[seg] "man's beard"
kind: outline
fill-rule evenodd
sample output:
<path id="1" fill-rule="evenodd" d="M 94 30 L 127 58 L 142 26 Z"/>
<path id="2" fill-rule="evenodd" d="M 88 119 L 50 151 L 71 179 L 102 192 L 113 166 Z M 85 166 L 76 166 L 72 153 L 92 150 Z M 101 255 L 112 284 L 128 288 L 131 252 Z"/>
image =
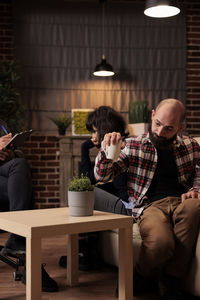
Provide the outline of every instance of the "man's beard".
<path id="1" fill-rule="evenodd" d="M 152 132 L 151 127 L 149 131 L 149 136 L 151 141 L 155 147 L 160 149 L 163 150 L 171 150 L 173 146 L 173 142 L 176 140 L 177 134 L 176 134 L 172 137 L 168 139 L 164 137 L 159 136 L 155 133 Z"/>

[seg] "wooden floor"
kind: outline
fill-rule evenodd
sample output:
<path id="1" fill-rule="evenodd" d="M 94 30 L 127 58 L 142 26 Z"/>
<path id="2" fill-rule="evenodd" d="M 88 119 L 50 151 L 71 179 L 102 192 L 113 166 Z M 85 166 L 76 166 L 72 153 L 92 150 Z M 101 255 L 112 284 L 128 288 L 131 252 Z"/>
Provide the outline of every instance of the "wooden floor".
<path id="1" fill-rule="evenodd" d="M 57 236 L 52 238 L 43 239 L 42 244 L 42 251 L 43 261 L 46 265 L 45 270 L 57 281 L 59 288 L 59 292 L 53 293 L 42 293 L 42 300 L 91 300 L 98 300 L 117 299 L 115 296 L 115 290 L 117 278 L 117 269 L 110 266 L 103 266 L 101 270 L 97 271 L 84 272 L 80 272 L 79 277 L 80 286 L 71 288 L 66 286 L 66 269 L 61 268 L 58 264 L 60 256 L 66 254 L 66 236 Z M 20 281 L 14 281 L 13 274 L 14 269 L 0 260 L 0 300 L 26 300 L 25 287 Z M 133 299 L 137 300 L 158 300 L 159 298 L 153 295 L 144 295 Z M 9 233 L 0 233 L 0 245 L 3 245 L 9 236 Z"/>

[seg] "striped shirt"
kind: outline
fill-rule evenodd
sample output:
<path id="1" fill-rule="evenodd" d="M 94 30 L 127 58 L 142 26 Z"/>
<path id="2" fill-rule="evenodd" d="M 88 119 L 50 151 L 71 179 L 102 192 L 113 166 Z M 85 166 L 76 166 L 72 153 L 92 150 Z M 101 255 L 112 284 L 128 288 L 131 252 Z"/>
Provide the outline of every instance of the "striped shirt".
<path id="1" fill-rule="evenodd" d="M 146 133 L 135 138 L 127 138 L 125 141 L 125 148 L 121 150 L 119 159 L 115 162 L 107 159 L 103 150 L 101 149 L 96 158 L 94 172 L 96 180 L 104 182 L 111 180 L 122 172 L 127 171 L 127 187 L 130 201 L 132 202 L 132 212 L 134 218 L 138 218 L 141 214 L 143 210 L 150 202 L 146 194 L 151 184 L 156 169 L 158 157 L 156 149 L 149 138 L 149 134 Z M 173 149 L 174 156 L 178 172 L 178 182 L 189 190 L 194 190 L 200 193 L 200 146 L 194 139 L 187 137 L 181 137 L 177 136 Z"/>

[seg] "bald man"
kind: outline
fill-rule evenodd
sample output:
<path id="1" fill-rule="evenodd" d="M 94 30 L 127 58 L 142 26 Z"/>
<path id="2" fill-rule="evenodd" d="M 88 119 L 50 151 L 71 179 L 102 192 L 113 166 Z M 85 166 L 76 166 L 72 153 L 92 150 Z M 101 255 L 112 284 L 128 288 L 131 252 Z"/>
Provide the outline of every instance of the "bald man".
<path id="1" fill-rule="evenodd" d="M 139 226 L 142 242 L 140 253 L 135 272 L 135 281 L 134 288 L 137 289 L 138 279 L 145 279 L 146 284 L 154 275 L 159 281 L 159 288 L 162 299 L 184 299 L 183 282 L 187 273 L 195 247 L 199 227 L 200 205 L 200 148 L 198 144 L 194 139 L 187 137 L 181 137 L 181 132 L 184 127 L 185 109 L 183 104 L 178 99 L 166 99 L 161 101 L 155 110 L 152 110 L 151 120 L 151 124 L 149 132 L 134 138 L 130 138 L 126 139 L 122 146 L 119 159 L 115 161 L 107 159 L 104 151 L 106 146 L 112 143 L 119 143 L 121 137 L 119 133 L 115 132 L 106 134 L 95 163 L 95 174 L 96 180 L 105 182 L 113 178 L 122 172 L 127 171 L 128 177 L 127 187 L 129 196 L 129 203 L 124 203 L 125 206 L 131 208 L 134 220 Z"/>

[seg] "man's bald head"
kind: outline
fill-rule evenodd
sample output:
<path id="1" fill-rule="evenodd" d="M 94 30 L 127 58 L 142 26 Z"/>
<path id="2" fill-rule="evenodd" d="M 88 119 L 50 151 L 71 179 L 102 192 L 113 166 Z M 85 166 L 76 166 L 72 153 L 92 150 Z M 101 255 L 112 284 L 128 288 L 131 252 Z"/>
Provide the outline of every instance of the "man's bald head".
<path id="1" fill-rule="evenodd" d="M 163 100 L 157 105 L 157 106 L 155 110 L 157 112 L 161 107 L 165 106 L 166 108 L 167 109 L 180 116 L 180 123 L 183 123 L 185 119 L 186 111 L 185 113 L 185 108 L 182 102 L 176 99 L 172 98 L 168 98 Z"/>
<path id="2" fill-rule="evenodd" d="M 165 99 L 159 103 L 155 110 L 152 110 L 152 121 L 150 133 L 150 138 L 153 144 L 157 147 L 161 149 L 167 149 L 172 147 L 177 135 L 181 133 L 181 132 L 184 127 L 185 109 L 183 104 L 179 100 L 169 98 L 171 99 Z"/>

